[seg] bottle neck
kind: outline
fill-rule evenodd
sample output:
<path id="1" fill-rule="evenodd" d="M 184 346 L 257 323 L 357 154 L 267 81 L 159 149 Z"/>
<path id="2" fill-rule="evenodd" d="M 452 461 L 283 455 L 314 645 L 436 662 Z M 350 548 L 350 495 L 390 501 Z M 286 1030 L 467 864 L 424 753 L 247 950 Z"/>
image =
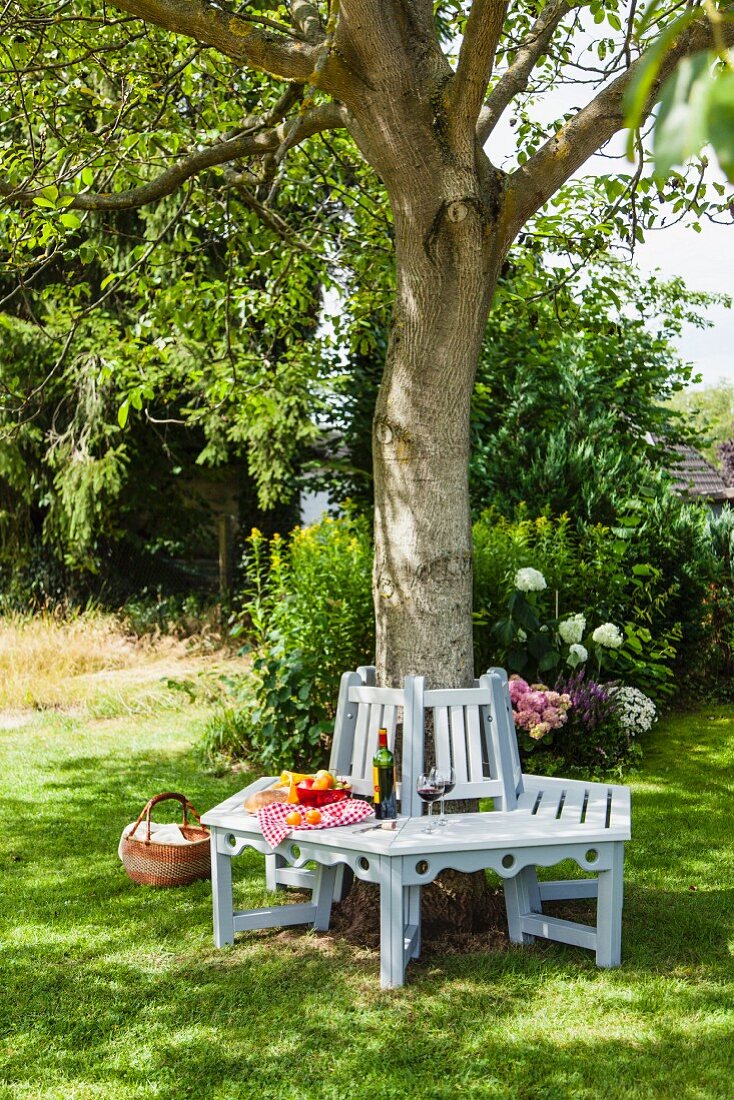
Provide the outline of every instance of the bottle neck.
<path id="1" fill-rule="evenodd" d="M 382 749 L 388 747 L 387 734 L 387 730 L 383 728 L 378 731 L 378 748 Z"/>

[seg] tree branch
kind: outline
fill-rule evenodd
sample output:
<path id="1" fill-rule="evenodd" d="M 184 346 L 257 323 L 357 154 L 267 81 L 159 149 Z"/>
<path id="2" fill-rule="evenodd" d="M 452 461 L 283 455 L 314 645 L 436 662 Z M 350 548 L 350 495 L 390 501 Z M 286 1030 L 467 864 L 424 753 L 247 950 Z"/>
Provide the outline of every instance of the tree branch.
<path id="1" fill-rule="evenodd" d="M 243 157 L 275 152 L 285 143 L 290 147 L 323 130 L 341 128 L 347 125 L 348 117 L 344 108 L 335 104 L 323 104 L 297 118 L 285 121 L 278 126 L 256 133 L 245 133 L 190 154 L 152 180 L 137 187 L 114 193 L 84 193 L 75 195 L 73 201 L 63 209 L 100 210 L 123 210 L 139 208 L 172 193 L 190 178 L 205 170 Z M 43 197 L 43 188 L 22 190 L 0 181 L 0 194 L 10 203 L 21 206 L 31 206 L 35 197 Z"/>
<path id="2" fill-rule="evenodd" d="M 308 82 L 314 71 L 320 52 L 319 44 L 304 43 L 275 33 L 258 30 L 247 18 L 225 10 L 206 0 L 114 0 L 115 6 L 146 21 L 215 48 L 234 60 L 283 79 Z"/>
<path id="3" fill-rule="evenodd" d="M 290 8 L 292 21 L 295 28 L 309 44 L 317 44 L 325 39 L 325 32 L 318 9 L 310 0 L 291 0 Z"/>
<path id="4" fill-rule="evenodd" d="M 645 64 L 647 57 L 645 53 L 563 126 L 524 164 L 509 176 L 507 195 L 506 245 L 508 246 L 525 223 L 589 158 L 623 128 L 625 121 L 624 94 L 639 68 Z M 650 93 L 642 118 L 648 117 L 654 106 L 662 85 L 682 58 L 712 47 L 712 31 L 704 16 L 690 25 L 671 46 L 665 55 Z M 728 44 L 734 43 L 734 25 L 727 28 Z"/>
<path id="5" fill-rule="evenodd" d="M 300 251 L 314 256 L 323 261 L 323 255 L 300 237 L 277 212 L 258 200 L 248 186 L 249 180 L 244 174 L 236 172 L 230 169 L 225 169 L 225 177 L 228 183 L 237 193 L 245 204 L 258 216 L 262 223 L 291 245 Z"/>
<path id="6" fill-rule="evenodd" d="M 460 121 L 467 121 L 474 128 L 492 72 L 496 50 L 501 36 L 508 4 L 505 0 L 474 0 L 466 25 L 460 50 L 456 74 L 451 93 L 451 112 L 456 114 Z"/>
<path id="7" fill-rule="evenodd" d="M 510 102 L 527 87 L 530 76 L 538 60 L 546 51 L 555 31 L 564 17 L 573 9 L 581 6 L 582 0 L 551 0 L 538 18 L 527 37 L 518 50 L 513 62 L 499 80 L 479 114 L 477 125 L 477 136 L 481 145 L 485 143 Z"/>

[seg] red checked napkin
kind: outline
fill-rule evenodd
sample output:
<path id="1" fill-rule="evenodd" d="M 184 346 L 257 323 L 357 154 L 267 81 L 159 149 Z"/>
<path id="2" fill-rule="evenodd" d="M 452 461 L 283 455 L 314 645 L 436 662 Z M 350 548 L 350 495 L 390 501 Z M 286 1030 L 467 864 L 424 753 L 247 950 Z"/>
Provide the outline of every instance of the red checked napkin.
<path id="1" fill-rule="evenodd" d="M 298 826 L 287 825 L 285 821 L 286 815 L 297 807 L 292 804 L 274 803 L 257 810 L 257 818 L 264 837 L 272 848 L 276 848 L 294 828 L 301 830 L 316 830 L 358 823 L 374 812 L 371 804 L 362 800 L 349 798 L 342 801 L 320 807 L 321 821 L 317 824 L 311 825 L 304 822 Z M 305 807 L 300 811 L 305 814 Z"/>

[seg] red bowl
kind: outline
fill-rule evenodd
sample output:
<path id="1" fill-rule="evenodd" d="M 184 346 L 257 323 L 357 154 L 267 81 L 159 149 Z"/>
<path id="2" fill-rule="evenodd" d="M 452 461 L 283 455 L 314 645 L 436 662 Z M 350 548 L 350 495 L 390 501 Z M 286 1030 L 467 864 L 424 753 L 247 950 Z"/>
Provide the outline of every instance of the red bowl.
<path id="1" fill-rule="evenodd" d="M 347 788 L 327 789 L 318 789 L 306 788 L 296 785 L 296 790 L 299 801 L 302 805 L 319 807 L 343 800 L 350 796 L 351 790 Z"/>

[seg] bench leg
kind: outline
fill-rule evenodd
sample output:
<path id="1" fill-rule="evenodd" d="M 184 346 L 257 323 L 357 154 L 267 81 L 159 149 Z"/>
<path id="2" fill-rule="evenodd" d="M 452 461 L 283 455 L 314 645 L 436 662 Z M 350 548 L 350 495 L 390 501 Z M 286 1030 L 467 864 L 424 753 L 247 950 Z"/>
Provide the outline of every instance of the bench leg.
<path id="1" fill-rule="evenodd" d="M 503 883 L 510 942 L 528 944 L 534 942 L 535 937 L 527 933 L 523 932 L 521 922 L 524 915 L 533 912 L 542 913 L 542 908 L 536 870 L 533 866 L 524 868 L 513 877 L 504 879 Z"/>
<path id="2" fill-rule="evenodd" d="M 212 890 L 214 938 L 216 947 L 221 947 L 234 942 L 234 922 L 231 857 L 216 850 L 217 831 L 212 828 L 210 837 L 211 851 Z"/>
<path id="3" fill-rule="evenodd" d="M 326 931 L 329 927 L 332 903 L 334 899 L 336 887 L 336 880 L 340 865 L 326 866 L 320 864 L 315 872 L 315 884 L 312 897 L 316 907 L 313 928 L 318 931 Z"/>
<path id="4" fill-rule="evenodd" d="M 621 964 L 621 930 L 623 899 L 623 880 L 624 846 L 623 842 L 615 842 L 612 846 L 612 869 L 599 871 L 598 882 L 596 963 L 600 967 L 615 967 Z"/>
<path id="5" fill-rule="evenodd" d="M 353 882 L 354 876 L 351 868 L 346 864 L 338 864 L 334 895 L 334 902 L 342 902 L 350 892 Z"/>
<path id="6" fill-rule="evenodd" d="M 381 987 L 386 990 L 403 986 L 405 971 L 405 909 L 401 867 L 399 861 L 387 858 L 382 860 L 380 883 L 380 969 Z"/>
<path id="7" fill-rule="evenodd" d="M 415 927 L 417 930 L 413 944 L 410 957 L 417 958 L 420 956 L 421 944 L 421 886 L 410 886 L 405 888 L 405 896 L 404 901 L 407 918 L 407 923 L 409 927 Z"/>
<path id="8" fill-rule="evenodd" d="M 277 853 L 267 853 L 265 858 L 266 890 L 273 892 L 284 888 L 283 884 L 277 880 L 277 872 L 288 865 L 283 856 Z"/>

